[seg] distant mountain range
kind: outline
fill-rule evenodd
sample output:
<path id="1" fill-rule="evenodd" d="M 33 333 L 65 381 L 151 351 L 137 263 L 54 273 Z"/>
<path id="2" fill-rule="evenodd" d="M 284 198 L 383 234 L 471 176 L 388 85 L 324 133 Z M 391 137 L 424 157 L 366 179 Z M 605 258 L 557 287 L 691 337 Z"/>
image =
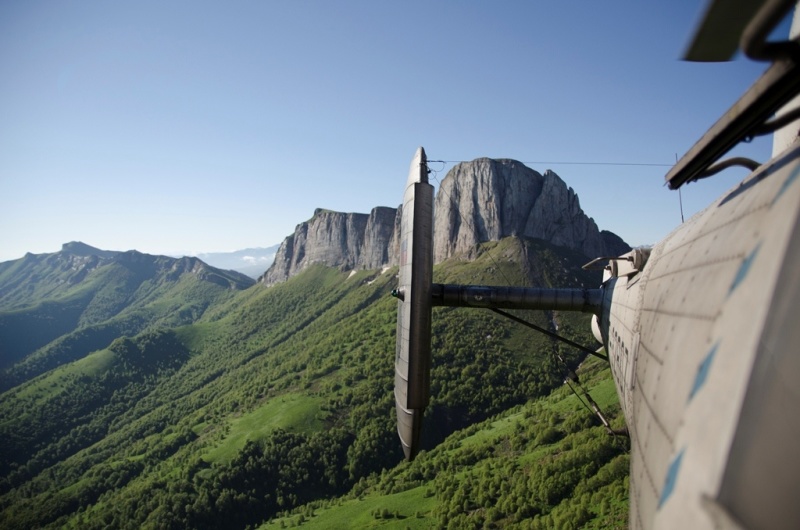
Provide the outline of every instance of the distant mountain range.
<path id="1" fill-rule="evenodd" d="M 262 275 L 272 264 L 280 244 L 264 248 L 260 247 L 250 248 L 229 252 L 220 252 L 202 253 L 196 254 L 197 258 L 214 267 L 226 270 L 232 270 L 240 272 L 254 279 Z"/>
<path id="2" fill-rule="evenodd" d="M 0 379 L 0 390 L 62 364 L 78 359 L 95 349 L 107 346 L 110 341 L 122 335 L 134 335 L 152 327 L 173 327 L 195 322 L 211 305 L 255 284 L 253 279 L 235 271 L 217 269 L 194 257 L 174 258 L 144 254 L 133 250 L 124 252 L 101 250 L 81 242 L 65 243 L 59 252 L 44 254 L 28 254 L 20 259 L 0 263 L 0 368 L 5 369 Z"/>

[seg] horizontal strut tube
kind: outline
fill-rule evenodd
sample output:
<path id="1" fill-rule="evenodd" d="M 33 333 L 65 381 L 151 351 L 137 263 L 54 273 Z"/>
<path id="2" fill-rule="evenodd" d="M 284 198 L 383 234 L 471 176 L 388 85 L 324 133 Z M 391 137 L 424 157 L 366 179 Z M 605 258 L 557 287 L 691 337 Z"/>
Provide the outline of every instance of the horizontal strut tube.
<path id="1" fill-rule="evenodd" d="M 602 289 L 562 289 L 482 286 L 443 284 L 432 284 L 432 306 L 519 309 L 576 311 L 599 314 L 603 297 Z"/>

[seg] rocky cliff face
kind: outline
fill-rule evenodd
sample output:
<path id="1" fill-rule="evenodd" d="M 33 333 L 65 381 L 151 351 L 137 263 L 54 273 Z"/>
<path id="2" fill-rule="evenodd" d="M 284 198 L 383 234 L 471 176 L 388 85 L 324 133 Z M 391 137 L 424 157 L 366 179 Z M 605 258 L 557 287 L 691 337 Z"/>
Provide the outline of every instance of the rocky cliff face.
<path id="1" fill-rule="evenodd" d="M 297 225 L 295 232 L 284 240 L 276 254 L 274 263 L 258 281 L 269 285 L 284 281 L 309 266 L 315 264 L 322 264 L 347 270 L 354 269 L 376 269 L 396 262 L 399 230 L 398 209 L 386 207 L 375 207 L 370 214 L 336 212 L 318 208 L 310 220 Z"/>
<path id="2" fill-rule="evenodd" d="M 438 262 L 467 251 L 478 243 L 513 236 L 543 239 L 553 244 L 579 251 L 589 257 L 621 254 L 630 249 L 621 239 L 609 232 L 605 238 L 593 220 L 582 211 L 577 195 L 553 171 L 546 171 L 543 175 L 514 160 L 481 158 L 468 163 L 460 163 L 451 170 L 443 181 L 435 201 L 434 236 L 434 261 Z"/>
<path id="3" fill-rule="evenodd" d="M 438 263 L 452 256 L 468 252 L 480 243 L 514 236 L 540 239 L 581 252 L 588 257 L 623 254 L 631 248 L 613 233 L 599 231 L 594 221 L 583 213 L 576 194 L 551 170 L 542 175 L 517 161 L 482 158 L 455 166 L 443 180 L 435 202 L 434 229 L 434 261 Z M 346 213 L 317 209 L 310 220 L 298 225 L 295 230 L 280 246 L 272 266 L 258 281 L 268 285 L 284 281 L 310 265 L 318 263 L 347 270 L 354 269 L 373 269 L 397 264 L 398 258 L 401 208 L 376 207 L 370 214 Z"/>

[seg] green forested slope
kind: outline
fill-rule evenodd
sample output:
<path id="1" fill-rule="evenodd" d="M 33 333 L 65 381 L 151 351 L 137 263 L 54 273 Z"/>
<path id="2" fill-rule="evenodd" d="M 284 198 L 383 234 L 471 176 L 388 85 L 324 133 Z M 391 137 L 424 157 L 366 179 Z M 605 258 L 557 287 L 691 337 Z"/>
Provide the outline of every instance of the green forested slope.
<path id="1" fill-rule="evenodd" d="M 194 322 L 211 306 L 230 298 L 234 293 L 253 285 L 252 280 L 238 273 L 211 268 L 195 258 L 173 258 L 130 252 L 109 252 L 69 243 L 61 252 L 42 255 L 29 255 L 19 260 L 0 264 L 0 370 L 0 391 L 10 388 L 59 365 L 82 358 L 90 352 L 107 346 L 114 338 L 160 327 L 173 327 Z"/>
<path id="2" fill-rule="evenodd" d="M 395 430 L 392 390 L 396 301 L 388 295 L 396 283 L 396 270 L 347 273 L 318 266 L 269 289 L 258 285 L 209 306 L 196 323 L 114 340 L 109 347 L 28 380 L 0 395 L 0 432 L 4 470 L 0 486 L 0 524 L 3 528 L 82 527 L 244 528 L 305 504 L 369 491 L 390 493 L 379 473 L 403 473 L 443 450 L 440 442 L 478 422 L 510 410 L 524 418 L 519 406 L 560 386 L 563 370 L 551 354 L 557 350 L 574 367 L 581 357 L 520 326 L 486 311 L 437 309 L 434 314 L 434 354 L 431 405 L 426 413 L 425 446 L 430 450 L 410 466 L 404 465 Z M 511 239 L 485 245 L 475 260 L 452 260 L 436 267 L 435 281 L 494 284 L 597 284 L 578 267 L 584 258 L 538 242 Z M 562 333 L 591 345 L 587 315 L 518 314 L 547 327 L 557 322 Z M 566 440 L 592 421 L 554 417 L 551 427 Z M 445 523 L 456 516 L 444 487 L 428 516 Z M 503 524 L 535 516 L 532 506 L 515 515 L 491 515 Z M 519 422 L 530 440 L 536 439 L 535 422 Z M 520 455 L 536 449 L 531 445 L 518 445 Z M 434 474 L 447 481 L 446 465 Z"/>
<path id="3" fill-rule="evenodd" d="M 453 434 L 431 451 L 421 453 L 414 462 L 402 464 L 361 481 L 345 496 L 313 502 L 282 514 L 260 528 L 266 529 L 300 526 L 310 529 L 407 528 L 600 528 L 627 528 L 628 444 L 625 437 L 611 437 L 569 388 L 560 388 L 548 396 L 508 410 Z M 600 361 L 590 357 L 578 371 L 583 384 L 616 428 L 623 425 L 610 370 Z"/>

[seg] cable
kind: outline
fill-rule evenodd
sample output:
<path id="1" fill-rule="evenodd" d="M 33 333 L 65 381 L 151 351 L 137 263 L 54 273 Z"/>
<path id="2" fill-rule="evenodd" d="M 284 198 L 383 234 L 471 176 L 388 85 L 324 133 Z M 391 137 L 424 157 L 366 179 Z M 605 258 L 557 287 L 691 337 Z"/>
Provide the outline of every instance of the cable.
<path id="1" fill-rule="evenodd" d="M 583 386 L 577 374 L 569 367 L 560 354 L 555 353 L 555 356 L 566 371 L 566 375 L 563 382 L 568 386 L 575 396 L 587 411 L 593 416 L 597 418 L 609 434 L 614 437 L 615 441 L 618 441 L 617 436 L 619 433 L 612 429 L 610 423 L 601 409 L 591 396 L 587 389 Z M 578 393 L 570 382 L 570 380 L 574 381 L 585 397 L 586 402 Z"/>
<path id="2" fill-rule="evenodd" d="M 534 164 L 569 165 L 587 165 L 610 166 L 635 166 L 658 167 L 671 167 L 675 164 L 651 163 L 614 162 L 590 161 L 586 162 L 572 161 L 519 161 L 523 164 Z M 445 163 L 443 164 L 470 162 L 466 160 L 428 160 L 428 162 Z"/>
<path id="3" fill-rule="evenodd" d="M 530 322 L 524 320 L 511 314 L 496 308 L 489 308 L 494 312 L 525 326 L 540 332 L 550 337 L 561 341 L 571 346 L 596 357 L 606 362 L 609 362 L 608 357 L 602 355 L 573 341 Z"/>
<path id="4" fill-rule="evenodd" d="M 588 391 L 581 383 L 576 373 L 570 369 L 566 363 L 560 355 L 556 355 L 559 360 L 567 371 L 567 375 L 564 381 L 576 397 L 587 410 L 592 415 L 598 418 L 604 428 L 605 428 L 609 435 L 613 436 L 615 443 L 619 443 L 618 435 L 627 435 L 627 431 L 618 432 L 612 428 L 605 415 L 598 405 L 591 396 Z M 569 381 L 572 379 L 581 390 L 589 404 L 584 401 Z"/>
<path id="5" fill-rule="evenodd" d="M 588 412 L 593 416 L 597 415 L 581 397 L 574 388 L 569 381 L 569 378 L 566 378 L 564 381 L 576 397 Z"/>
<path id="6" fill-rule="evenodd" d="M 710 177 L 725 169 L 736 166 L 742 166 L 748 169 L 752 172 L 760 167 L 759 163 L 751 159 L 744 157 L 734 157 L 727 159 L 710 166 L 697 176 L 695 177 L 694 181 Z"/>

